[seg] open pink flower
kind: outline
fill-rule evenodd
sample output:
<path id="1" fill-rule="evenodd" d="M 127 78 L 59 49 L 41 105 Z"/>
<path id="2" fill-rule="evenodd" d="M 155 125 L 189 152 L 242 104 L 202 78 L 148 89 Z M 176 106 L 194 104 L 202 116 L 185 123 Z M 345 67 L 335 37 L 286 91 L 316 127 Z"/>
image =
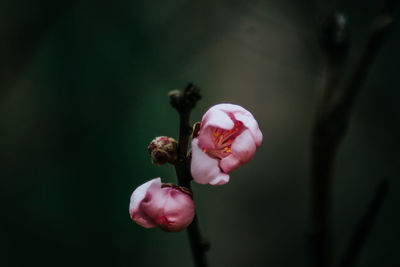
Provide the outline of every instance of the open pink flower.
<path id="1" fill-rule="evenodd" d="M 138 224 L 146 228 L 152 228 L 158 226 L 164 231 L 175 232 L 185 229 L 192 221 L 194 217 L 195 211 L 194 203 L 190 194 L 185 192 L 177 186 L 166 184 L 162 184 L 160 178 L 155 178 L 145 183 L 134 190 L 130 200 L 129 212 L 132 219 Z"/>
<path id="2" fill-rule="evenodd" d="M 221 185 L 229 181 L 229 172 L 237 168 L 250 160 L 253 156 L 257 147 L 261 145 L 263 137 L 258 124 L 250 112 L 240 106 L 232 104 L 220 104 L 212 107 L 206 112 L 202 119 L 198 136 L 192 140 L 192 149 L 191 172 L 195 181 L 201 184 Z"/>

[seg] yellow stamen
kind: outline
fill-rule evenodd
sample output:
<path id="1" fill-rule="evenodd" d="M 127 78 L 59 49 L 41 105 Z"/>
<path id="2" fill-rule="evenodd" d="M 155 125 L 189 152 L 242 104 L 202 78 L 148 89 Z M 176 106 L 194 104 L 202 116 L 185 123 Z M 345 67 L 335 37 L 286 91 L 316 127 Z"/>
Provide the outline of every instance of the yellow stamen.
<path id="1" fill-rule="evenodd" d="M 205 148 L 204 147 L 203 152 L 207 152 L 207 149 Z"/>

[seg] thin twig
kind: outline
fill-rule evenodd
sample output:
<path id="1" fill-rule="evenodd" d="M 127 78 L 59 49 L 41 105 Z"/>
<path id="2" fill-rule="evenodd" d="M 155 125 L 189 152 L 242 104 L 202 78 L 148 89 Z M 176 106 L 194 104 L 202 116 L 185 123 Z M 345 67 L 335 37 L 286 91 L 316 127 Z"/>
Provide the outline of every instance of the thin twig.
<path id="1" fill-rule="evenodd" d="M 177 90 L 170 92 L 169 96 L 171 105 L 179 112 L 180 122 L 178 148 L 178 156 L 175 165 L 179 185 L 191 189 L 191 185 L 190 183 L 192 179 L 190 172 L 187 167 L 187 149 L 190 136 L 192 132 L 192 128 L 190 125 L 190 113 L 196 103 L 200 98 L 199 89 L 190 83 L 185 89 L 183 93 Z M 208 244 L 202 237 L 199 226 L 198 219 L 196 214 L 193 221 L 187 229 L 187 231 L 194 261 L 196 267 L 204 267 L 208 266 L 207 262 L 206 253 L 208 249 Z"/>
<path id="2" fill-rule="evenodd" d="M 393 20 L 392 14 L 395 1 L 387 1 L 384 8 L 378 15 L 373 23 L 372 33 L 351 73 L 350 79 L 342 89 L 338 88 L 339 80 L 340 76 L 346 54 L 343 49 L 342 53 L 336 54 L 336 50 L 331 49 L 341 48 L 337 46 L 328 46 L 329 50 L 324 47 L 328 55 L 325 82 L 323 85 L 324 92 L 317 105 L 317 114 L 313 125 L 312 140 L 311 162 L 312 166 L 311 180 L 312 186 L 312 218 L 313 229 L 312 238 L 313 266 L 318 267 L 327 267 L 331 265 L 332 261 L 331 255 L 332 211 L 332 187 L 336 154 L 339 146 L 347 130 L 353 106 L 358 92 L 365 81 L 373 61 L 384 42 L 389 28 Z M 333 35 L 338 31 L 332 31 Z M 332 60 L 339 57 L 339 60 Z M 341 26 L 338 21 L 337 26 Z"/>
<path id="3" fill-rule="evenodd" d="M 372 228 L 374 222 L 381 207 L 388 190 L 388 180 L 382 179 L 377 187 L 374 197 L 365 213 L 357 225 L 344 256 L 340 265 L 342 267 L 348 267 L 353 266 L 357 259 L 363 246 L 367 240 L 370 232 Z"/>

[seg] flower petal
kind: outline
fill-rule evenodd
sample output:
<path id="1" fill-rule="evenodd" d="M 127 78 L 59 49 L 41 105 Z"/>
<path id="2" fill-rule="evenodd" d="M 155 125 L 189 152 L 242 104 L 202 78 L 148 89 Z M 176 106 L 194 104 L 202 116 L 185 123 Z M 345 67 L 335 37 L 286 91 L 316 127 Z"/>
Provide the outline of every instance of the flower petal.
<path id="1" fill-rule="evenodd" d="M 219 164 L 222 169 L 225 173 L 228 173 L 233 170 L 240 166 L 241 164 L 240 160 L 233 154 L 230 154 L 230 155 L 222 159 L 221 159 Z"/>
<path id="2" fill-rule="evenodd" d="M 165 218 L 165 222 L 159 224 L 160 228 L 165 231 L 174 232 L 180 231 L 184 229 L 192 222 L 194 217 L 195 211 L 194 203 L 191 197 L 187 194 L 177 189 L 173 188 L 163 188 L 168 191 L 168 197 L 165 203 L 164 208 L 163 218 Z"/>
<path id="3" fill-rule="evenodd" d="M 251 112 L 238 105 L 227 103 L 222 103 L 224 104 L 219 104 L 212 107 L 209 110 L 206 114 L 211 111 L 218 110 L 224 112 L 228 114 L 232 114 L 236 120 L 241 121 L 245 126 L 245 127 L 249 129 L 253 136 L 256 144 L 256 146 L 260 146 L 262 142 L 263 136 L 260 130 L 257 122 Z"/>
<path id="4" fill-rule="evenodd" d="M 211 157 L 202 151 L 202 150 L 198 145 L 199 140 L 196 138 L 192 140 L 192 152 L 191 169 L 191 173 L 193 178 L 196 182 L 201 184 L 205 184 L 213 182 L 213 184 L 218 184 L 222 181 L 227 181 L 227 177 L 223 175 L 219 167 L 219 161 L 216 159 Z M 229 181 L 229 175 L 228 178 Z"/>
<path id="5" fill-rule="evenodd" d="M 260 146 L 262 142 L 263 138 L 263 136 L 260 130 L 257 122 L 251 114 L 251 113 L 247 111 L 248 114 L 239 113 L 235 113 L 235 119 L 242 122 L 245 127 L 248 128 L 253 138 L 256 145 L 256 146 Z"/>
<path id="6" fill-rule="evenodd" d="M 241 163 L 245 163 L 249 161 L 253 156 L 255 153 L 256 149 L 256 145 L 254 141 L 254 139 L 250 131 L 250 130 L 247 129 L 241 133 L 234 141 L 232 144 L 231 149 L 232 154 L 236 156 L 240 161 Z"/>
<path id="7" fill-rule="evenodd" d="M 155 178 L 143 184 L 135 189 L 131 196 L 129 209 L 135 211 L 133 210 L 137 210 L 142 200 L 145 198 L 146 194 L 150 187 L 154 187 L 155 186 L 161 188 L 161 178 L 159 177 L 157 178 Z"/>
<path id="8" fill-rule="evenodd" d="M 215 105 L 209 109 L 209 111 L 214 110 L 218 110 L 222 111 L 226 113 L 241 112 L 248 112 L 247 110 L 242 107 L 241 106 L 229 103 L 223 103 Z"/>
<path id="9" fill-rule="evenodd" d="M 206 113 L 203 117 L 202 119 L 202 123 L 200 131 L 208 127 L 214 127 L 223 129 L 228 130 L 234 127 L 234 123 L 227 113 L 220 110 L 219 109 L 211 108 Z"/>
<path id="10" fill-rule="evenodd" d="M 215 149 L 215 144 L 214 139 L 213 137 L 215 128 L 213 127 L 206 127 L 208 128 L 204 128 L 199 132 L 198 141 L 199 141 L 198 143 L 199 147 L 209 149 Z"/>
<path id="11" fill-rule="evenodd" d="M 142 203 L 148 195 L 148 193 L 158 189 L 156 188 L 161 188 L 161 178 L 155 178 L 143 184 L 134 190 L 132 194 L 130 199 L 129 212 L 132 219 L 133 220 L 140 225 L 146 228 L 150 228 L 156 226 L 155 222 L 144 212 L 142 211 L 141 206 Z"/>
<path id="12" fill-rule="evenodd" d="M 228 183 L 230 178 L 228 174 L 221 172 L 220 175 L 219 175 L 209 182 L 209 184 L 214 185 L 222 185 Z"/>
<path id="13" fill-rule="evenodd" d="M 164 207 L 167 200 L 169 196 L 168 197 L 168 192 L 165 188 L 161 188 L 161 184 L 158 188 L 156 188 L 152 191 L 149 190 L 146 197 L 141 203 L 140 207 L 140 211 L 144 214 L 145 214 L 151 218 L 156 221 L 156 219 L 163 215 Z"/>
<path id="14" fill-rule="evenodd" d="M 203 117 L 202 120 L 198 138 L 199 138 L 199 146 L 202 148 L 215 149 L 214 134 L 215 130 L 219 128 L 220 129 L 230 129 L 234 127 L 234 123 L 230 117 L 224 112 L 217 109 L 210 108 Z"/>

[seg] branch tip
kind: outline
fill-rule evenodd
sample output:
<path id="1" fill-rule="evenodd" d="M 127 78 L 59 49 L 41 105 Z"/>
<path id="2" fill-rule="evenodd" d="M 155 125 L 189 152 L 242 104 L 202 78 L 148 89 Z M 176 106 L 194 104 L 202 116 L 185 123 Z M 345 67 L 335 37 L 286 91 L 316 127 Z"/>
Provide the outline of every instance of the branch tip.
<path id="1" fill-rule="evenodd" d="M 197 101 L 201 99 L 200 90 L 198 87 L 191 83 L 189 83 L 185 88 L 183 92 L 176 90 L 171 91 L 168 95 L 169 97 L 171 106 L 175 108 L 178 112 L 182 113 L 183 112 L 187 112 L 194 108 L 197 102 Z"/>

